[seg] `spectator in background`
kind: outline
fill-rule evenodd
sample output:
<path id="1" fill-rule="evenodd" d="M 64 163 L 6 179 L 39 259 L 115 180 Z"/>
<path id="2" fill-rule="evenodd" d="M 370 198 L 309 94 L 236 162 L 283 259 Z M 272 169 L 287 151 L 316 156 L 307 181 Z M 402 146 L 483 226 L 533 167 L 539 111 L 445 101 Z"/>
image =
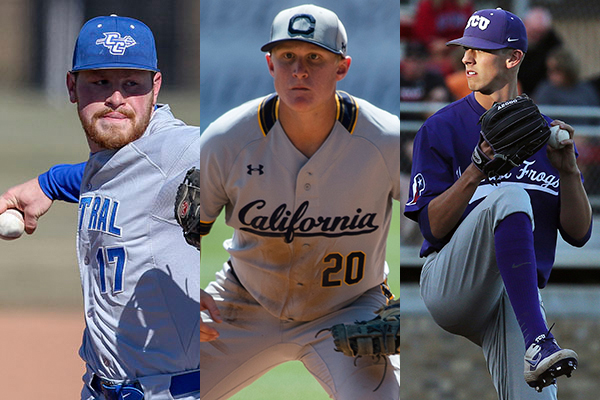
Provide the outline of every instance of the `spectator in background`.
<path id="1" fill-rule="evenodd" d="M 589 82 L 580 79 L 580 64 L 572 52 L 565 48 L 561 47 L 552 51 L 548 56 L 546 62 L 547 78 L 539 84 L 532 96 L 535 102 L 541 105 L 596 106 L 600 106 L 600 99 L 593 85 Z M 575 142 L 579 153 L 578 164 L 585 178 L 584 183 L 588 193 L 600 193 L 600 182 L 598 178 L 600 174 L 600 144 L 596 138 L 582 135 L 576 135 Z M 598 120 L 592 117 L 568 117 L 566 122 L 576 127 L 580 125 L 598 125 Z"/>
<path id="2" fill-rule="evenodd" d="M 420 0 L 417 5 L 412 28 L 412 34 L 414 39 L 427 47 L 430 54 L 430 65 L 435 67 L 444 77 L 454 71 L 452 55 L 452 50 L 446 46 L 446 42 L 462 35 L 466 23 L 474 10 L 473 5 L 471 0 Z"/>
<path id="3" fill-rule="evenodd" d="M 600 100 L 600 74 L 598 74 L 591 77 L 586 81 L 589 82 L 595 90 L 596 94 Z"/>
<path id="4" fill-rule="evenodd" d="M 599 100 L 593 85 L 580 79 L 580 66 L 578 61 L 571 51 L 563 47 L 555 49 L 549 53 L 545 63 L 546 77 L 531 95 L 534 100 L 537 104 L 556 105 L 567 105 L 596 106 L 600 105 Z M 596 122 L 593 118 L 579 117 L 571 117 L 568 122 L 571 125 L 591 125 Z"/>
<path id="5" fill-rule="evenodd" d="M 445 85 L 443 76 L 433 69 L 429 68 L 429 54 L 427 50 L 421 43 L 415 42 L 409 42 L 406 46 L 405 53 L 400 65 L 400 98 L 401 102 L 447 102 L 451 99 L 449 92 Z M 420 119 L 426 119 L 428 115 L 401 115 L 401 118 Z"/>
<path id="6" fill-rule="evenodd" d="M 526 28 L 528 41 L 528 50 L 519 70 L 518 78 L 524 92 L 530 95 L 534 92 L 539 83 L 546 77 L 546 59 L 548 54 L 554 49 L 562 45 L 562 41 L 554 29 L 551 13 L 545 7 L 533 7 L 526 15 L 524 19 L 524 24 Z"/>
<path id="7" fill-rule="evenodd" d="M 467 21 L 474 10 L 471 0 L 420 0 L 417 5 L 412 31 L 414 39 L 427 46 L 434 40 L 440 40 L 444 43 L 462 35 Z"/>

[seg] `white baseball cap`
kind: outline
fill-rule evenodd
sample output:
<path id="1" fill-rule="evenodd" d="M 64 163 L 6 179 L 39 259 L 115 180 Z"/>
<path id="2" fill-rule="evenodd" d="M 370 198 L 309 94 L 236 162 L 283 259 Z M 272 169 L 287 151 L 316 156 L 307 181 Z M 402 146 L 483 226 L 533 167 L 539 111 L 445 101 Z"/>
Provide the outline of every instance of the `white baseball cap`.
<path id="1" fill-rule="evenodd" d="M 261 47 L 261 51 L 268 52 L 282 41 L 295 40 L 302 41 L 314 44 L 339 55 L 345 56 L 347 49 L 347 37 L 345 29 L 343 25 L 335 13 L 327 9 L 310 4 L 295 7 L 281 11 L 274 19 L 272 25 L 271 30 L 270 41 Z"/>

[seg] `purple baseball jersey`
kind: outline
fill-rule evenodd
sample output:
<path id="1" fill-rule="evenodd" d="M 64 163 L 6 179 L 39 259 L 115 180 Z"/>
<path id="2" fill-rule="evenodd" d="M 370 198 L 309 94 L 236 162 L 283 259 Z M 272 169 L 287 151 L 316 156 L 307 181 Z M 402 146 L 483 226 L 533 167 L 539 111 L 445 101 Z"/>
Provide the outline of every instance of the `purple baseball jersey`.
<path id="1" fill-rule="evenodd" d="M 429 202 L 444 192 L 458 180 L 462 173 L 471 163 L 471 155 L 479 140 L 480 134 L 479 118 L 486 111 L 471 94 L 439 110 L 424 123 L 416 135 L 414 146 L 413 162 L 408 201 L 404 212 L 407 217 L 419 222 L 425 240 L 419 253 L 422 257 L 439 250 L 448 242 L 453 232 L 441 240 L 434 238 L 430 231 L 427 209 Z M 506 174 L 492 182 L 488 178 L 481 181 L 461 219 L 465 218 L 479 202 L 495 189 L 504 185 L 518 185 L 524 188 L 530 196 L 534 215 L 534 242 L 538 273 L 538 284 L 541 289 L 546 285 L 554 261 L 558 230 L 561 229 L 559 221 L 560 204 L 559 200 L 560 184 L 558 170 L 553 167 L 546 155 L 546 145 L 541 150 Z M 578 242 L 561 231 L 564 239 L 574 245 L 581 245 L 587 241 L 587 237 Z"/>

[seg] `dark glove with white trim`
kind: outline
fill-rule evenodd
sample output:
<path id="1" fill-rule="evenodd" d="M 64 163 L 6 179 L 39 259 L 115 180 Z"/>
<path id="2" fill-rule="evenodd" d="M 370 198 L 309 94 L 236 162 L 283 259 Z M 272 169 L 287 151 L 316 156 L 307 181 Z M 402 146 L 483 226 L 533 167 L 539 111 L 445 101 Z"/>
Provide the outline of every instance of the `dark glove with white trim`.
<path id="1" fill-rule="evenodd" d="M 179 185 L 176 196 L 175 205 L 175 218 L 183 230 L 183 234 L 188 244 L 193 246 L 200 250 L 200 170 L 191 167 L 187 172 L 183 182 Z"/>
<path id="2" fill-rule="evenodd" d="M 533 155 L 545 145 L 550 135 L 550 129 L 547 122 L 536 105 L 527 95 L 523 94 L 511 100 L 500 103 L 496 103 L 480 117 L 479 123 L 481 124 L 480 139 L 472 154 L 472 160 L 475 166 L 490 178 L 494 178 L 505 174 Z M 489 158 L 481 148 L 481 144 L 485 141 L 490 146 L 494 154 L 493 158 Z"/>

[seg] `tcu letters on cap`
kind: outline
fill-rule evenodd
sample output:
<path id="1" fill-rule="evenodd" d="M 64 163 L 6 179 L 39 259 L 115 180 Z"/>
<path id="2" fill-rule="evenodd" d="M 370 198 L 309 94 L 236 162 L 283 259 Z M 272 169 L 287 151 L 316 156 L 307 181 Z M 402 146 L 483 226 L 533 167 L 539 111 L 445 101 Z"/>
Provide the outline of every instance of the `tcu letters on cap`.
<path id="1" fill-rule="evenodd" d="M 261 50 L 266 52 L 270 51 L 278 44 L 283 41 L 290 40 L 298 40 L 314 44 L 339 55 L 345 56 L 347 49 L 347 37 L 345 29 L 343 25 L 335 13 L 324 8 L 312 5 L 304 5 L 281 11 L 274 19 L 271 29 L 271 37 L 269 42 L 261 47 Z"/>
<path id="2" fill-rule="evenodd" d="M 521 19 L 513 13 L 500 9 L 487 9 L 477 11 L 470 17 L 466 25 L 463 37 L 448 42 L 447 45 L 459 45 L 475 49 L 494 50 L 506 48 L 512 48 L 521 50 L 527 53 L 527 36 L 525 27 Z"/>

